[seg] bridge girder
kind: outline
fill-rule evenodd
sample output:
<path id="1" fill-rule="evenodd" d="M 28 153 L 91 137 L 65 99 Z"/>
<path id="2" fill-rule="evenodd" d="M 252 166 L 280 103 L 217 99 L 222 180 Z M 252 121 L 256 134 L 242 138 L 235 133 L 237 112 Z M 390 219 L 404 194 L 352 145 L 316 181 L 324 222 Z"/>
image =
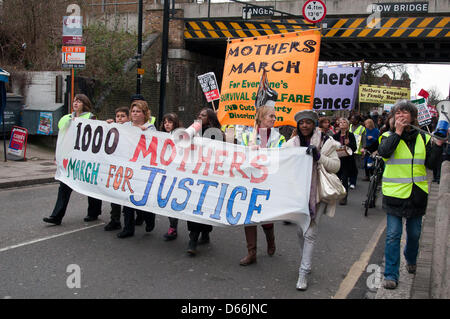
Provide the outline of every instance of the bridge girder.
<path id="1" fill-rule="evenodd" d="M 325 27 L 321 29 L 322 35 L 322 43 L 320 55 L 320 61 L 349 61 L 364 60 L 368 62 L 409 63 L 450 63 L 450 17 L 442 16 L 433 17 L 385 17 L 368 24 L 365 17 L 334 19 L 330 18 L 323 21 Z M 220 20 L 214 19 L 202 20 L 185 21 L 185 30 L 184 35 L 187 49 L 222 58 L 225 56 L 226 40 L 232 38 L 251 37 L 281 33 L 296 32 L 316 27 L 301 19 L 295 20 L 291 19 L 264 21 Z"/>

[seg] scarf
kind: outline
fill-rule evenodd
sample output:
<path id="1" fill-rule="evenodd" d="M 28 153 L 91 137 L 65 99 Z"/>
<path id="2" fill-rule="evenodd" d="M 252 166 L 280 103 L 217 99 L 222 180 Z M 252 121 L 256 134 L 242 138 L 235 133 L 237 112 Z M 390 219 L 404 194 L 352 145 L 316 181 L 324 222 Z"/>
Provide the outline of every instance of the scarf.
<path id="1" fill-rule="evenodd" d="M 316 218 L 317 198 L 318 174 L 317 175 L 318 168 L 318 164 L 314 160 L 313 164 L 311 180 L 311 184 L 309 202 L 309 206 L 310 216 L 312 220 Z M 311 136 L 304 137 L 306 136 L 299 135 L 300 145 L 301 146 L 307 147 L 312 144 L 316 146 L 320 152 L 322 145 L 322 133 L 320 129 L 316 128 Z"/>

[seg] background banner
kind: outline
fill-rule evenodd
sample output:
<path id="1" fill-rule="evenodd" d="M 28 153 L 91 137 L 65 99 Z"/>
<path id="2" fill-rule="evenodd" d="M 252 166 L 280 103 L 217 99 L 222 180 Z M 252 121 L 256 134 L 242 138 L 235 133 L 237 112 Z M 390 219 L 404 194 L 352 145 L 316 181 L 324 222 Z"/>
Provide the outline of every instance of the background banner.
<path id="1" fill-rule="evenodd" d="M 316 77 L 316 83 L 314 101 L 314 110 L 351 110 L 354 106 L 359 86 L 361 71 L 361 67 L 332 67 L 324 66 L 319 68 Z"/>
<path id="2" fill-rule="evenodd" d="M 55 178 L 66 184 L 74 190 L 85 195 L 166 216 L 213 225 L 237 225 L 282 220 L 292 221 L 300 225 L 305 231 L 309 224 L 309 199 L 312 164 L 312 157 L 305 154 L 306 148 L 266 149 L 255 150 L 242 146 L 205 138 L 195 137 L 192 144 L 176 142 L 179 131 L 169 134 L 161 132 L 145 131 L 135 127 L 100 121 L 76 118 L 67 128 L 63 128 L 59 133 L 56 152 L 57 170 Z"/>
<path id="3" fill-rule="evenodd" d="M 387 103 L 394 104 L 400 99 L 410 99 L 410 88 L 395 87 L 379 86 L 372 85 L 360 84 L 359 89 L 359 102 L 378 103 Z"/>
<path id="4" fill-rule="evenodd" d="M 226 53 L 218 116 L 221 125 L 236 124 L 254 126 L 255 100 L 263 69 L 266 69 L 270 87 L 278 93 L 278 99 L 275 105 L 277 120 L 274 126 L 289 125 L 297 126 L 294 117 L 295 113 L 304 109 L 312 109 L 317 68 L 321 39 L 320 31 L 311 30 L 302 32 L 257 37 L 232 40 L 228 44 Z"/>

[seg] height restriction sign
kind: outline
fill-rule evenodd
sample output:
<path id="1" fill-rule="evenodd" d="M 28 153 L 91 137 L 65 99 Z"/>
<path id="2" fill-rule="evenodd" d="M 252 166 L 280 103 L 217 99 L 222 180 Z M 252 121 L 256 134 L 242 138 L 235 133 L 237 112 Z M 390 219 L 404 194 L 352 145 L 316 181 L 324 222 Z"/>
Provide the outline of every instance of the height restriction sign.
<path id="1" fill-rule="evenodd" d="M 324 3 L 320 0 L 308 0 L 303 6 L 302 12 L 304 17 L 308 22 L 313 23 L 317 23 L 324 19 L 326 14 L 326 7 Z"/>

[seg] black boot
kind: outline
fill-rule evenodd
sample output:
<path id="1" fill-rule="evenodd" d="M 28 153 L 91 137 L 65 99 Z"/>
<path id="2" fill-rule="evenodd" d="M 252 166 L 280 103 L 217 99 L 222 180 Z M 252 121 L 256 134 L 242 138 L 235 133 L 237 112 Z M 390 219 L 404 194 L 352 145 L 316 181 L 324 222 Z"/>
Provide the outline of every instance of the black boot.
<path id="1" fill-rule="evenodd" d="M 189 234 L 189 238 L 190 238 L 187 251 L 189 255 L 194 256 L 195 256 L 197 252 L 196 248 L 197 246 L 198 240 L 200 233 L 191 231 Z"/>
<path id="2" fill-rule="evenodd" d="M 135 225 L 138 226 L 142 225 L 144 222 L 144 212 L 140 211 L 137 211 L 136 214 Z"/>
<path id="3" fill-rule="evenodd" d="M 210 242 L 209 232 L 205 231 L 203 232 L 201 232 L 201 234 L 200 238 L 198 242 L 199 245 L 206 244 Z"/>
<path id="4" fill-rule="evenodd" d="M 111 220 L 104 228 L 105 231 L 109 231 L 121 229 L 121 225 L 120 221 Z"/>
<path id="5" fill-rule="evenodd" d="M 133 236 L 135 227 L 134 224 L 134 210 L 128 207 L 124 207 L 123 209 L 124 221 L 124 226 L 123 231 L 117 234 L 118 239 L 119 238 L 124 238 Z"/>
<path id="6" fill-rule="evenodd" d="M 50 216 L 50 217 L 46 218 L 48 217 L 43 218 L 43 221 L 47 223 L 55 224 L 56 225 L 60 225 L 61 223 L 61 219 L 59 219 L 55 217 Z"/>
<path id="7" fill-rule="evenodd" d="M 155 225 L 155 214 L 150 212 L 143 212 L 144 216 L 144 218 L 146 225 L 146 229 L 145 227 L 146 232 L 150 232 L 154 229 Z"/>

